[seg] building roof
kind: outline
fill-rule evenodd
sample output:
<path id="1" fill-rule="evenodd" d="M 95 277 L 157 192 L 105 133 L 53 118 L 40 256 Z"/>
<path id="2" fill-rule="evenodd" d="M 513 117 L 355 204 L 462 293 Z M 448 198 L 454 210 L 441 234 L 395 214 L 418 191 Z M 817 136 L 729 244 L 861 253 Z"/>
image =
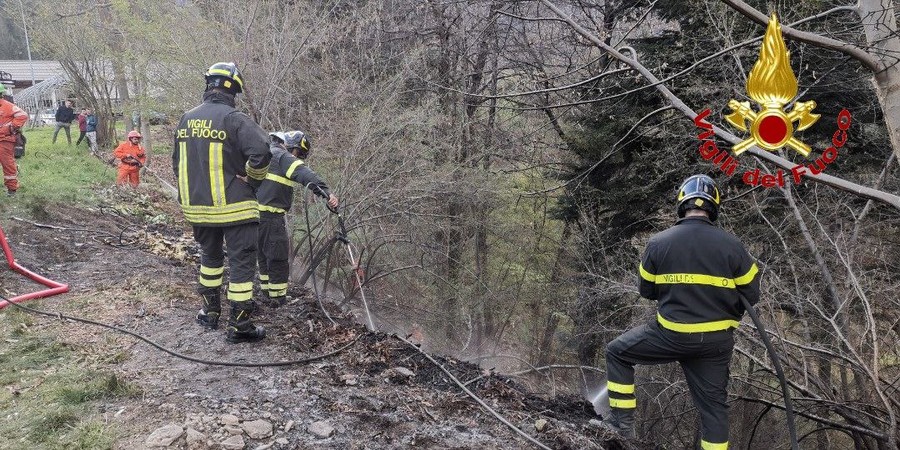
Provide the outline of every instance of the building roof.
<path id="1" fill-rule="evenodd" d="M 39 82 L 50 78 L 56 75 L 63 75 L 64 71 L 61 65 L 58 61 L 41 60 L 34 60 L 31 64 L 26 60 L 0 60 L 0 71 L 7 72 L 12 75 L 13 80 L 20 82 L 27 81 L 30 85 L 31 77 L 31 67 L 33 63 L 35 82 Z"/>

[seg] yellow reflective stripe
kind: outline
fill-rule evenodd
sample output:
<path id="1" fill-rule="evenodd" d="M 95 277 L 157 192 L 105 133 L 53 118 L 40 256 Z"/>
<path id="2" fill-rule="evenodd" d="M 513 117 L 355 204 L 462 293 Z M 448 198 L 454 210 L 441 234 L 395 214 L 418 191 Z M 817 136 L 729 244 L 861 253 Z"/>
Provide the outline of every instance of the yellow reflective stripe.
<path id="1" fill-rule="evenodd" d="M 222 275 L 224 272 L 224 267 L 212 268 L 201 265 L 200 268 L 200 273 L 206 275 L 214 276 L 218 275 Z"/>
<path id="2" fill-rule="evenodd" d="M 276 175 L 271 173 L 267 173 L 265 179 L 279 183 L 293 188 L 297 184 L 291 180 L 287 178 Z"/>
<path id="3" fill-rule="evenodd" d="M 265 274 L 260 274 L 259 277 L 260 280 L 263 281 L 267 281 L 269 280 L 269 276 Z"/>
<path id="4" fill-rule="evenodd" d="M 611 381 L 607 381 L 607 387 L 609 391 L 624 394 L 633 394 L 635 391 L 635 384 L 624 384 L 616 383 Z"/>
<path id="5" fill-rule="evenodd" d="M 728 450 L 728 442 L 720 443 L 712 443 L 701 439 L 701 450 Z"/>
<path id="6" fill-rule="evenodd" d="M 227 299 L 231 301 L 246 301 L 251 300 L 253 295 L 252 291 L 246 292 L 234 292 L 229 290 L 227 294 Z"/>
<path id="7" fill-rule="evenodd" d="M 256 200 L 247 200 L 240 202 L 217 206 L 203 205 L 190 205 L 182 208 L 184 212 L 198 214 L 222 214 L 242 211 L 243 210 L 256 210 L 258 204 Z"/>
<path id="8" fill-rule="evenodd" d="M 739 328 L 739 322 L 735 320 L 725 320 L 696 323 L 683 323 L 673 322 L 666 319 L 659 313 L 657 313 L 657 319 L 659 324 L 665 328 L 674 331 L 682 333 L 688 333 L 707 332 L 727 330 L 729 328 Z"/>
<path id="9" fill-rule="evenodd" d="M 283 209 L 266 205 L 259 204 L 261 205 L 258 206 L 258 210 L 263 211 L 265 211 L 275 213 L 285 214 L 287 211 Z"/>
<path id="10" fill-rule="evenodd" d="M 185 213 L 185 218 L 188 222 L 195 223 L 209 223 L 222 224 L 236 222 L 244 220 L 259 219 L 259 213 L 256 209 L 252 211 L 239 212 L 224 214 Z"/>
<path id="11" fill-rule="evenodd" d="M 179 175 L 178 180 L 180 201 L 181 205 L 190 205 L 190 200 L 188 178 L 188 162 L 186 142 L 179 142 L 179 163 L 178 167 Z"/>
<path id="12" fill-rule="evenodd" d="M 752 282 L 754 278 L 758 272 L 758 266 L 754 263 L 748 271 L 747 273 L 734 279 L 735 285 L 746 285 Z"/>
<path id="13" fill-rule="evenodd" d="M 252 168 L 249 164 L 249 160 L 245 165 L 245 170 L 250 177 L 257 180 L 261 180 L 265 178 L 265 177 L 268 172 L 269 164 L 263 167 L 258 169 Z"/>
<path id="14" fill-rule="evenodd" d="M 610 398 L 609 401 L 611 407 L 616 408 L 622 408 L 631 409 L 636 408 L 636 399 L 622 399 Z"/>
<path id="15" fill-rule="evenodd" d="M 287 289 L 275 290 L 271 290 L 270 288 L 269 292 L 269 296 L 272 297 L 281 297 L 286 295 L 287 291 Z"/>
<path id="16" fill-rule="evenodd" d="M 240 282 L 236 283 L 232 282 L 233 283 L 229 283 L 229 291 L 239 292 L 246 291 L 252 291 L 253 287 L 253 282 Z"/>
<path id="17" fill-rule="evenodd" d="M 698 284 L 731 289 L 735 289 L 735 282 L 732 278 L 718 277 L 704 274 L 684 273 L 673 273 L 671 274 L 663 274 L 655 275 L 654 280 L 655 284 Z"/>
<path id="18" fill-rule="evenodd" d="M 270 283 L 269 285 L 269 289 L 272 290 L 283 289 L 287 289 L 288 285 L 288 283 L 284 282 L 286 283 Z"/>
<path id="19" fill-rule="evenodd" d="M 286 176 L 287 178 L 291 178 L 295 170 L 300 166 L 304 164 L 302 160 L 298 160 L 294 162 L 293 162 L 286 172 Z"/>
<path id="20" fill-rule="evenodd" d="M 209 75 L 223 75 L 229 78 L 234 79 L 243 89 L 243 83 L 241 77 L 236 74 L 232 74 L 230 71 L 222 69 L 212 69 L 207 71 Z"/>
<path id="21" fill-rule="evenodd" d="M 639 272 L 641 277 L 645 280 L 651 282 L 655 282 L 655 276 L 644 269 L 641 262 L 639 266 Z"/>
<path id="22" fill-rule="evenodd" d="M 200 276 L 199 281 L 199 282 L 202 286 L 207 287 L 220 287 L 223 283 L 223 278 L 220 277 L 215 279 L 206 279 Z"/>
<path id="23" fill-rule="evenodd" d="M 212 202 L 214 206 L 225 205 L 225 196 L 224 191 L 225 187 L 224 178 L 224 167 L 222 143 L 212 141 L 209 145 L 209 174 Z"/>

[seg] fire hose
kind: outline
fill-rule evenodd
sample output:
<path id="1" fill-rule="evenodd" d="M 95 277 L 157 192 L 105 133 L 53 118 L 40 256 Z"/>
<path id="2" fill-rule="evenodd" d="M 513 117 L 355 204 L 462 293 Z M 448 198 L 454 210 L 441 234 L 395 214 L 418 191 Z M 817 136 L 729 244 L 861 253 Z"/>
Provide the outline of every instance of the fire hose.
<path id="1" fill-rule="evenodd" d="M 333 238 L 328 241 L 322 250 L 314 255 L 309 216 L 308 203 L 304 205 L 308 240 L 310 251 L 309 265 L 303 278 L 304 282 L 307 276 L 311 277 L 317 301 L 327 317 L 331 319 L 321 302 L 315 272 L 316 267 L 324 259 L 324 255 L 329 253 L 334 244 L 339 241 L 345 245 L 359 291 L 366 319 L 366 326 L 369 331 L 376 331 L 372 316 L 363 287 L 363 280 L 359 268 L 361 262 L 356 259 L 341 210 L 337 207 L 333 208 L 326 204 L 327 209 L 337 216 L 338 228 Z M 307 189 L 314 190 L 323 197 L 328 197 L 322 188 L 311 183 L 306 185 Z"/>
<path id="2" fill-rule="evenodd" d="M 0 227 L 0 246 L 3 250 L 9 267 L 14 271 L 23 275 L 31 280 L 44 285 L 47 289 L 20 295 L 0 301 L 0 310 L 12 303 L 16 303 L 34 299 L 43 298 L 67 292 L 69 291 L 69 286 L 46 278 L 31 271 L 16 262 L 2 227 Z"/>

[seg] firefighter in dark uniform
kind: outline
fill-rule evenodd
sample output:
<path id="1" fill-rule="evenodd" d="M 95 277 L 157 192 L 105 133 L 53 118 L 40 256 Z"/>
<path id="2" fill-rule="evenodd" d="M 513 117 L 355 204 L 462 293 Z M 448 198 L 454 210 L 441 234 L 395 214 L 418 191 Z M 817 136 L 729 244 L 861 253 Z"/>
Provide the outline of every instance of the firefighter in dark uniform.
<path id="1" fill-rule="evenodd" d="M 727 389 L 730 362 L 734 345 L 733 330 L 738 326 L 744 312 L 740 297 L 744 295 L 752 305 L 759 301 L 758 267 L 738 238 L 715 225 L 720 202 L 719 190 L 712 179 L 704 175 L 693 175 L 683 183 L 678 194 L 677 213 L 679 218 L 674 226 L 652 237 L 648 244 L 639 267 L 639 292 L 644 297 L 658 302 L 656 321 L 630 330 L 608 344 L 606 355 L 608 375 L 607 387 L 612 415 L 603 422 L 624 436 L 634 437 L 633 416 L 636 407 L 634 366 L 680 362 L 690 391 L 701 418 L 701 449 L 723 450 L 728 448 L 728 420 Z"/>
<path id="2" fill-rule="evenodd" d="M 176 130 L 173 158 L 173 166 L 178 184 L 179 201 L 186 219 L 193 227 L 194 237 L 202 249 L 198 292 L 204 298 L 196 321 L 205 327 L 216 330 L 221 313 L 220 288 L 223 283 L 224 265 L 223 240 L 226 244 L 230 268 L 227 292 L 230 308 L 226 340 L 233 343 L 258 341 L 265 336 L 265 329 L 250 322 L 254 307 L 252 300 L 259 214 L 255 191 L 266 175 L 271 157 L 266 133 L 247 115 L 235 109 L 235 96 L 243 91 L 243 79 L 234 63 L 216 63 L 206 71 L 206 88 L 202 104 L 183 115 Z"/>
<path id="3" fill-rule="evenodd" d="M 258 244 L 258 262 L 260 283 L 263 295 L 271 306 L 280 306 L 286 302 L 289 270 L 288 259 L 290 241 L 285 224 L 285 213 L 290 210 L 293 198 L 294 186 L 298 185 L 307 188 L 317 195 L 325 199 L 332 210 L 338 208 L 338 198 L 329 192 L 328 185 L 303 162 L 308 158 L 311 147 L 310 139 L 301 131 L 272 132 L 270 149 L 272 156 L 269 171 L 257 192 L 260 214 L 260 224 Z"/>

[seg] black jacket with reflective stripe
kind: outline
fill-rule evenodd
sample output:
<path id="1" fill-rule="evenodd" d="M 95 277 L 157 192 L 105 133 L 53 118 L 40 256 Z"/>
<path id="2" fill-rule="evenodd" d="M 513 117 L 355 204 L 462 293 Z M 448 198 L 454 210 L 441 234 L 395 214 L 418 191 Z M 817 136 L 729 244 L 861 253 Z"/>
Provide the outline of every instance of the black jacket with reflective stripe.
<path id="1" fill-rule="evenodd" d="M 178 184 L 179 200 L 187 221 L 193 225 L 208 226 L 228 226 L 258 221 L 259 215 L 254 190 L 248 182 L 257 184 L 263 180 L 267 172 L 270 158 L 267 135 L 250 117 L 234 108 L 234 96 L 222 92 L 210 91 L 204 94 L 202 104 L 183 115 L 176 130 L 173 154 L 173 167 Z M 243 181 L 237 176 L 247 176 L 248 183 Z"/>
<path id="2" fill-rule="evenodd" d="M 314 193 L 326 199 L 329 197 L 329 190 L 325 182 L 320 179 L 316 173 L 307 167 L 303 161 L 297 158 L 278 145 L 272 145 L 270 149 L 272 154 L 272 158 L 270 163 L 269 172 L 257 192 L 257 196 L 260 211 L 265 211 L 284 214 L 290 209 L 293 198 L 293 189 L 295 185 L 307 187 Z"/>
<path id="3" fill-rule="evenodd" d="M 687 332 L 717 331 L 737 326 L 744 312 L 739 296 L 744 294 L 751 304 L 756 304 L 760 296 L 758 270 L 754 261 L 737 237 L 718 227 L 705 217 L 692 216 L 678 220 L 674 226 L 652 237 L 646 249 L 639 268 L 639 291 L 642 296 L 649 299 L 658 300 L 658 320 L 661 325 L 674 331 Z"/>

